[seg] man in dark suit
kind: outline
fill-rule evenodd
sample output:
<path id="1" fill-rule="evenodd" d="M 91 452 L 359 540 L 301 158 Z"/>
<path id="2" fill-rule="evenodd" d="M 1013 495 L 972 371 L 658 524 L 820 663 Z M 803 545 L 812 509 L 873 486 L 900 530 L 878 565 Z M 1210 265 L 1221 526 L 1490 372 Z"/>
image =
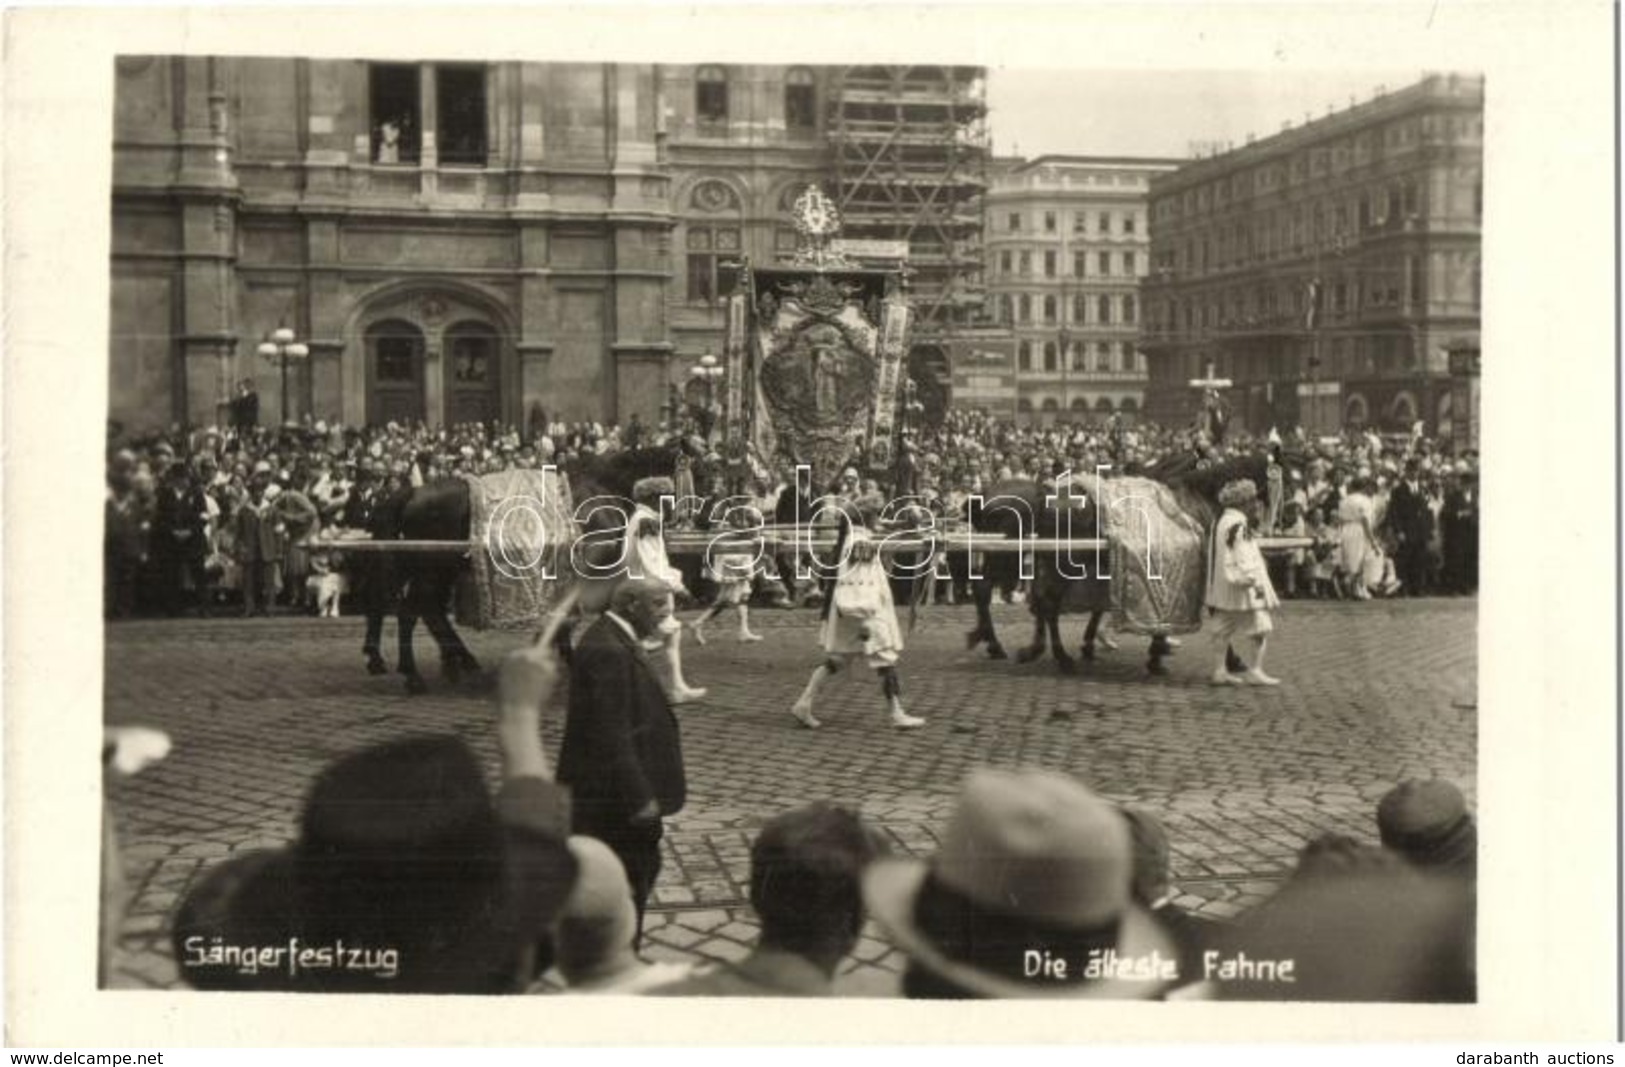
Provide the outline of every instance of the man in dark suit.
<path id="1" fill-rule="evenodd" d="M 1408 596 L 1421 596 L 1426 593 L 1428 556 L 1428 547 L 1432 532 L 1433 516 L 1427 497 L 1421 486 L 1418 461 L 1414 458 L 1406 461 L 1403 480 L 1391 491 L 1386 522 L 1396 542 L 1395 565 L 1402 590 Z"/>
<path id="2" fill-rule="evenodd" d="M 649 578 L 624 581 L 612 594 L 609 610 L 586 631 L 573 653 L 568 711 L 559 760 L 558 781 L 572 789 L 574 832 L 598 838 L 614 851 L 626 870 L 637 912 L 634 948 L 640 943 L 645 905 L 659 873 L 663 817 L 680 811 L 686 799 L 686 786 L 678 724 L 660 680 L 644 653 L 643 640 L 658 639 L 671 617 L 669 588 Z"/>

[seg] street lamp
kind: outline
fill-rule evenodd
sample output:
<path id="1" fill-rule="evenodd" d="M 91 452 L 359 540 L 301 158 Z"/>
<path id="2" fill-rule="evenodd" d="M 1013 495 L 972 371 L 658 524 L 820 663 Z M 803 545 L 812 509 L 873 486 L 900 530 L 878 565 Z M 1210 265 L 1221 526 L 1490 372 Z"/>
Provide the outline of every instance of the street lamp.
<path id="1" fill-rule="evenodd" d="M 298 361 L 309 357 L 308 345 L 296 341 L 294 330 L 280 325 L 276 330 L 270 333 L 265 341 L 259 344 L 256 351 L 261 356 L 278 360 L 280 364 L 281 388 L 281 420 L 285 425 L 289 420 L 288 387 L 288 363 L 290 359 Z"/>
<path id="2" fill-rule="evenodd" d="M 714 355 L 707 353 L 702 355 L 697 365 L 690 368 L 690 375 L 696 381 L 703 383 L 705 391 L 705 408 L 706 418 L 704 434 L 708 442 L 715 423 L 716 389 L 718 383 L 725 373 L 725 368 L 721 366 Z"/>

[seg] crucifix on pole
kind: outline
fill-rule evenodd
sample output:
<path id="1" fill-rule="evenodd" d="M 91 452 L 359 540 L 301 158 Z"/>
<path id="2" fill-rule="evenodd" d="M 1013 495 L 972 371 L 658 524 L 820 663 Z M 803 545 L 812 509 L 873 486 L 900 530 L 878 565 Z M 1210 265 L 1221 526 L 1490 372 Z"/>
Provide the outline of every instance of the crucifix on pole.
<path id="1" fill-rule="evenodd" d="M 1203 391 L 1203 408 L 1198 417 L 1198 427 L 1206 433 L 1210 441 L 1216 444 L 1222 439 L 1227 421 L 1223 406 L 1221 392 L 1232 387 L 1234 383 L 1231 379 L 1217 377 L 1215 364 L 1210 360 L 1207 364 L 1206 377 L 1189 380 L 1189 387 Z"/>

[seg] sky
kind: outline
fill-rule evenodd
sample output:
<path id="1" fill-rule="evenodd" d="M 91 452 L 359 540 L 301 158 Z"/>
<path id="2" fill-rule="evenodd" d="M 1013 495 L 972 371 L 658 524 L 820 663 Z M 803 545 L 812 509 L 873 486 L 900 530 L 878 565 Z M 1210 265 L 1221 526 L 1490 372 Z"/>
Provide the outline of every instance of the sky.
<path id="1" fill-rule="evenodd" d="M 1331 104 L 1339 111 L 1349 108 L 1351 94 L 1358 103 L 1368 101 L 1379 84 L 1395 91 L 1422 79 L 1422 70 L 1308 71 L 1068 71 L 992 68 L 988 75 L 989 123 L 996 153 L 1031 158 L 1042 154 L 1123 155 L 1185 158 L 1193 141 L 1229 141 L 1240 147 L 1249 133 L 1261 138 L 1280 132 L 1283 120 L 1302 125 L 1306 113 L 1321 119 Z"/>

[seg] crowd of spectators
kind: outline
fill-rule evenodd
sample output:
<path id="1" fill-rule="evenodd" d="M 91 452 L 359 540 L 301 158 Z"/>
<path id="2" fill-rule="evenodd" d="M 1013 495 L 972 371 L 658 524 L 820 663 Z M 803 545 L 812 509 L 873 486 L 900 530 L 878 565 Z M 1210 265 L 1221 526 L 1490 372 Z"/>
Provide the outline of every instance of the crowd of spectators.
<path id="1" fill-rule="evenodd" d="M 554 464 L 567 473 L 583 458 L 685 440 L 697 454 L 697 470 L 707 470 L 703 443 L 696 443 L 691 426 L 645 425 L 635 417 L 625 426 L 533 419 L 530 427 L 470 424 L 440 428 L 404 423 L 356 427 L 314 419 L 273 429 L 234 419 L 234 426 L 132 436 L 110 425 L 105 538 L 107 617 L 211 611 L 226 604 L 245 613 L 316 609 L 317 583 L 330 564 L 320 547 L 322 532 L 357 524 L 346 510 L 357 493 L 420 484 L 446 476 Z M 1268 518 L 1266 533 L 1308 538 L 1313 547 L 1272 558 L 1283 595 L 1362 599 L 1375 595 L 1469 594 L 1477 590 L 1478 461 L 1420 433 L 1386 436 L 1355 432 L 1311 441 L 1298 434 L 1260 436 L 1234 430 L 1217 442 L 1194 430 L 1146 424 L 1024 427 L 979 412 L 954 410 L 939 425 L 916 429 L 910 440 L 912 492 L 945 520 L 963 515 L 970 496 L 1012 479 L 1051 480 L 1064 469 L 1089 478 L 1101 465 L 1118 474 L 1152 473 L 1172 463 L 1198 466 L 1248 454 L 1278 456 L 1281 486 Z M 792 483 L 789 470 L 760 473 L 753 486 L 770 513 Z"/>

